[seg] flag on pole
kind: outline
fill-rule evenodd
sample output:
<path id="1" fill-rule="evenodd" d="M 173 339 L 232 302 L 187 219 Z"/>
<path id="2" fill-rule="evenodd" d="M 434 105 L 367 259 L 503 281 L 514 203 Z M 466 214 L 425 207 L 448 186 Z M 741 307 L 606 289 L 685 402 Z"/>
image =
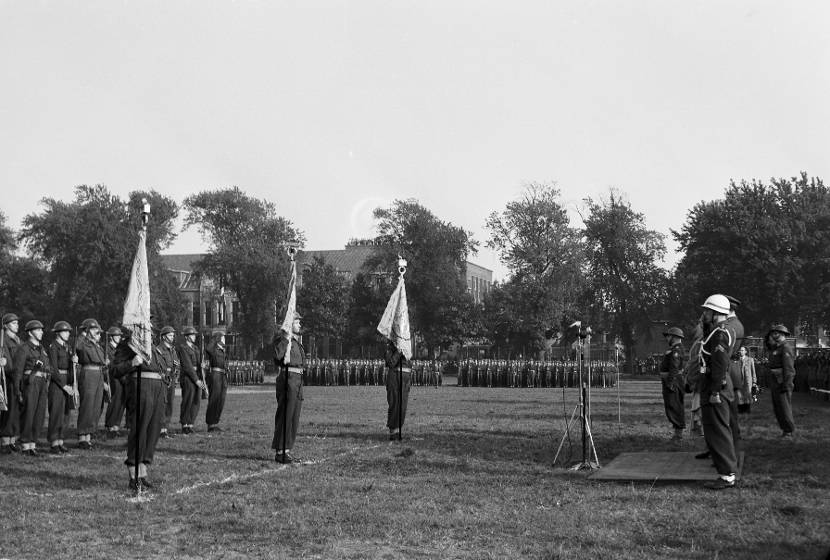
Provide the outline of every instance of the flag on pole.
<path id="1" fill-rule="evenodd" d="M 146 228 L 142 228 L 139 232 L 139 241 L 137 251 L 133 263 L 127 296 L 124 303 L 122 325 L 133 332 L 128 342 L 131 349 L 147 361 L 151 360 L 152 346 L 152 327 L 150 317 L 150 294 L 146 247 Z"/>
<path id="2" fill-rule="evenodd" d="M 411 359 L 412 354 L 412 350 L 406 292 L 403 276 L 400 276 L 397 287 L 390 297 L 389 301 L 377 329 L 381 334 L 394 343 L 397 349 L 405 356 L 407 360 Z"/>
<path id="3" fill-rule="evenodd" d="M 288 290 L 287 302 L 285 315 L 281 327 L 282 330 L 288 334 L 288 344 L 286 348 L 286 360 L 290 360 L 290 355 L 292 343 L 292 327 L 296 313 L 296 263 L 292 258 L 291 263 L 291 269 Z"/>

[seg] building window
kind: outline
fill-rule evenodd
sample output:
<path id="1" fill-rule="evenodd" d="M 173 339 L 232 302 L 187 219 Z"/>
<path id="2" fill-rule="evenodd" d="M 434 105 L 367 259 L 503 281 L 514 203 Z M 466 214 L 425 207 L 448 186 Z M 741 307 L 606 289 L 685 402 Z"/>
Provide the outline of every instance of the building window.
<path id="1" fill-rule="evenodd" d="M 207 327 L 211 327 L 213 323 L 212 318 L 212 307 L 209 302 L 206 302 L 204 306 L 204 318 L 203 325 Z"/>
<path id="2" fill-rule="evenodd" d="M 225 310 L 226 312 L 226 305 L 224 300 L 220 300 L 222 301 L 217 302 L 217 309 L 218 325 L 225 325 L 226 321 L 225 319 L 226 315 Z"/>
<path id="3" fill-rule="evenodd" d="M 192 302 L 190 313 L 190 319 L 189 324 L 198 328 L 199 324 L 200 315 L 199 302 Z"/>

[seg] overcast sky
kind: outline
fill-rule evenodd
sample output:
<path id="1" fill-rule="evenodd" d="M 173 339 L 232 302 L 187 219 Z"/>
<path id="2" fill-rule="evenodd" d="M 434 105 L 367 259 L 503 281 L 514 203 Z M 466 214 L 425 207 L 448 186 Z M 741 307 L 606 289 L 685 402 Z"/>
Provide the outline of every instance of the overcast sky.
<path id="1" fill-rule="evenodd" d="M 827 2 L 523 1 L 403 1 L 181 2 L 0 0 L 0 207 L 15 229 L 45 196 L 70 200 L 75 185 L 103 183 L 122 196 L 135 189 L 152 188 L 179 200 L 197 191 L 237 185 L 251 195 L 275 201 L 278 211 L 306 233 L 309 249 L 340 249 L 349 238 L 370 235 L 372 209 L 398 198 L 415 198 L 441 218 L 468 229 L 484 245 L 486 216 L 519 195 L 526 182 L 557 182 L 569 207 L 618 187 L 658 232 L 680 227 L 694 203 L 720 197 L 731 179 L 790 177 L 803 170 L 827 180 L 830 175 L 830 6 Z M 195 231 L 182 234 L 171 251 L 198 252 L 205 249 Z M 483 251 L 471 260 L 505 275 L 493 252 Z"/>

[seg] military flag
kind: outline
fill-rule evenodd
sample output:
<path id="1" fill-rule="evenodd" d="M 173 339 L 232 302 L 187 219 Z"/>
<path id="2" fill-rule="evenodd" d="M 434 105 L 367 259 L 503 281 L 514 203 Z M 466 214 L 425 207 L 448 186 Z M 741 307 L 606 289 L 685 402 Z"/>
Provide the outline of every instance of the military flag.
<path id="1" fill-rule="evenodd" d="M 377 329 L 382 335 L 394 343 L 395 347 L 409 360 L 412 355 L 412 349 L 406 292 L 403 274 L 401 274 L 396 289 L 391 295 Z"/>
<path id="2" fill-rule="evenodd" d="M 151 360 L 152 346 L 152 332 L 150 314 L 150 294 L 146 247 L 146 228 L 142 228 L 139 232 L 139 241 L 137 251 L 133 263 L 127 295 L 124 303 L 122 325 L 133 332 L 128 342 L 131 349 L 147 361 Z"/>
<path id="3" fill-rule="evenodd" d="M 285 315 L 282 323 L 281 328 L 288 336 L 288 344 L 286 348 L 286 360 L 290 359 L 292 342 L 292 327 L 296 313 L 296 262 L 294 261 L 293 254 L 289 253 L 291 257 L 291 267 Z"/>

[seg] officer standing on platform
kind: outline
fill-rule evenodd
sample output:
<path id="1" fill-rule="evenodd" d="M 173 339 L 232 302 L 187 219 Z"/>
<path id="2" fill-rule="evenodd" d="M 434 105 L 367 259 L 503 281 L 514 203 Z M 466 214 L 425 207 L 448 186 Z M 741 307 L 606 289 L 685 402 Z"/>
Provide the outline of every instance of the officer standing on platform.
<path id="1" fill-rule="evenodd" d="M 22 451 L 16 440 L 20 435 L 20 421 L 22 397 L 19 391 L 21 372 L 15 371 L 14 356 L 21 342 L 17 334 L 19 329 L 19 317 L 12 313 L 7 313 L 2 317 L 3 327 L 3 339 L 2 358 L 6 384 L 7 411 L 0 412 L 0 453 L 5 454 Z"/>
<path id="2" fill-rule="evenodd" d="M 277 370 L 276 386 L 277 408 L 275 415 L 275 428 L 271 446 L 275 451 L 275 461 L 285 464 L 291 463 L 296 460 L 290 453 L 296 441 L 303 398 L 303 374 L 306 363 L 305 350 L 301 342 L 301 316 L 295 312 L 290 334 L 282 330 L 275 343 L 274 360 Z"/>
<path id="3" fill-rule="evenodd" d="M 76 343 L 76 351 L 80 368 L 78 383 L 80 396 L 77 424 L 79 441 L 78 448 L 83 449 L 92 449 L 92 434 L 96 431 L 103 404 L 105 387 L 106 359 L 105 351 L 99 344 L 101 328 L 96 319 L 85 319 L 82 324 L 82 335 Z"/>
<path id="4" fill-rule="evenodd" d="M 677 327 L 672 327 L 663 333 L 669 345 L 669 350 L 663 355 L 660 371 L 663 398 L 666 415 L 674 430 L 673 441 L 681 440 L 686 426 L 685 419 L 684 388 L 683 374 L 685 358 L 682 343 L 684 336 L 683 331 Z"/>
<path id="5" fill-rule="evenodd" d="M 50 451 L 55 454 L 67 453 L 68 449 L 64 445 L 64 429 L 68 412 L 74 405 L 74 362 L 78 358 L 71 350 L 68 343 L 71 327 L 67 321 L 57 321 L 53 327 L 52 331 L 55 335 L 55 339 L 49 347 L 49 359 L 52 372 L 48 390 L 48 417 L 47 438 L 50 444 Z"/>
<path id="6" fill-rule="evenodd" d="M 385 361 L 387 368 L 386 392 L 388 408 L 387 413 L 387 427 L 389 431 L 389 439 L 393 440 L 399 437 L 405 420 L 409 396 L 411 368 L 410 363 L 396 345 L 394 341 L 397 337 L 393 331 L 393 338 L 389 340 L 385 353 Z"/>
<path id="7" fill-rule="evenodd" d="M 770 392 L 776 419 L 782 431 L 782 437 L 791 438 L 795 428 L 791 402 L 795 375 L 793 351 L 786 342 L 786 337 L 790 335 L 788 329 L 782 324 L 774 324 L 767 335 L 772 345 L 769 361 L 770 377 Z"/>
<path id="8" fill-rule="evenodd" d="M 193 433 L 194 422 L 197 417 L 200 406 L 201 390 L 205 389 L 201 362 L 202 358 L 199 347 L 195 344 L 197 333 L 195 327 L 190 326 L 184 328 L 182 333 L 185 341 L 179 348 L 179 353 L 181 364 L 181 376 L 180 381 L 182 397 L 180 408 L 180 422 L 182 426 L 182 434 L 188 434 Z"/>
<path id="9" fill-rule="evenodd" d="M 205 350 L 208 357 L 209 371 L 206 379 L 209 395 L 206 416 L 206 420 L 208 432 L 221 432 L 219 425 L 225 402 L 227 390 L 225 343 L 225 333 L 221 331 L 213 332 L 212 341 Z"/>
<path id="10" fill-rule="evenodd" d="M 105 418 L 105 428 L 107 431 L 107 437 L 113 438 L 119 435 L 120 426 L 124 416 L 125 410 L 125 400 L 123 380 L 115 380 L 113 375 L 114 371 L 114 358 L 115 350 L 120 342 L 122 337 L 122 332 L 119 327 L 114 326 L 109 328 L 107 332 L 106 357 L 107 369 L 111 395 L 110 401 L 107 407 Z"/>
<path id="11" fill-rule="evenodd" d="M 707 488 L 718 490 L 734 487 L 736 483 L 737 457 L 730 425 L 731 408 L 730 403 L 734 398 L 732 382 L 729 373 L 730 353 L 730 335 L 723 325 L 729 313 L 730 305 L 728 299 L 719 293 L 708 297 L 703 306 L 704 338 L 701 351 L 704 364 L 703 378 L 701 384 L 701 397 L 702 419 L 706 444 L 719 476 L 715 481 L 706 484 Z"/>
<path id="12" fill-rule="evenodd" d="M 171 326 L 164 326 L 160 332 L 160 342 L 157 347 L 158 354 L 160 359 L 161 372 L 166 386 L 164 409 L 164 416 L 160 433 L 160 438 L 172 438 L 173 436 L 168 429 L 170 421 L 172 417 L 175 392 L 175 388 L 178 383 L 178 379 L 180 364 L 176 349 L 174 346 L 175 334 L 175 329 Z"/>
<path id="13" fill-rule="evenodd" d="M 41 344 L 44 329 L 42 323 L 36 320 L 31 320 L 24 326 L 29 340 L 19 346 L 14 356 L 15 370 L 22 373 L 21 391 L 23 395 L 24 407 L 22 419 L 22 429 L 21 433 L 22 451 L 24 455 L 37 456 L 36 444 L 44 423 L 47 405 L 47 386 L 49 382 L 51 367 L 48 354 Z"/>

